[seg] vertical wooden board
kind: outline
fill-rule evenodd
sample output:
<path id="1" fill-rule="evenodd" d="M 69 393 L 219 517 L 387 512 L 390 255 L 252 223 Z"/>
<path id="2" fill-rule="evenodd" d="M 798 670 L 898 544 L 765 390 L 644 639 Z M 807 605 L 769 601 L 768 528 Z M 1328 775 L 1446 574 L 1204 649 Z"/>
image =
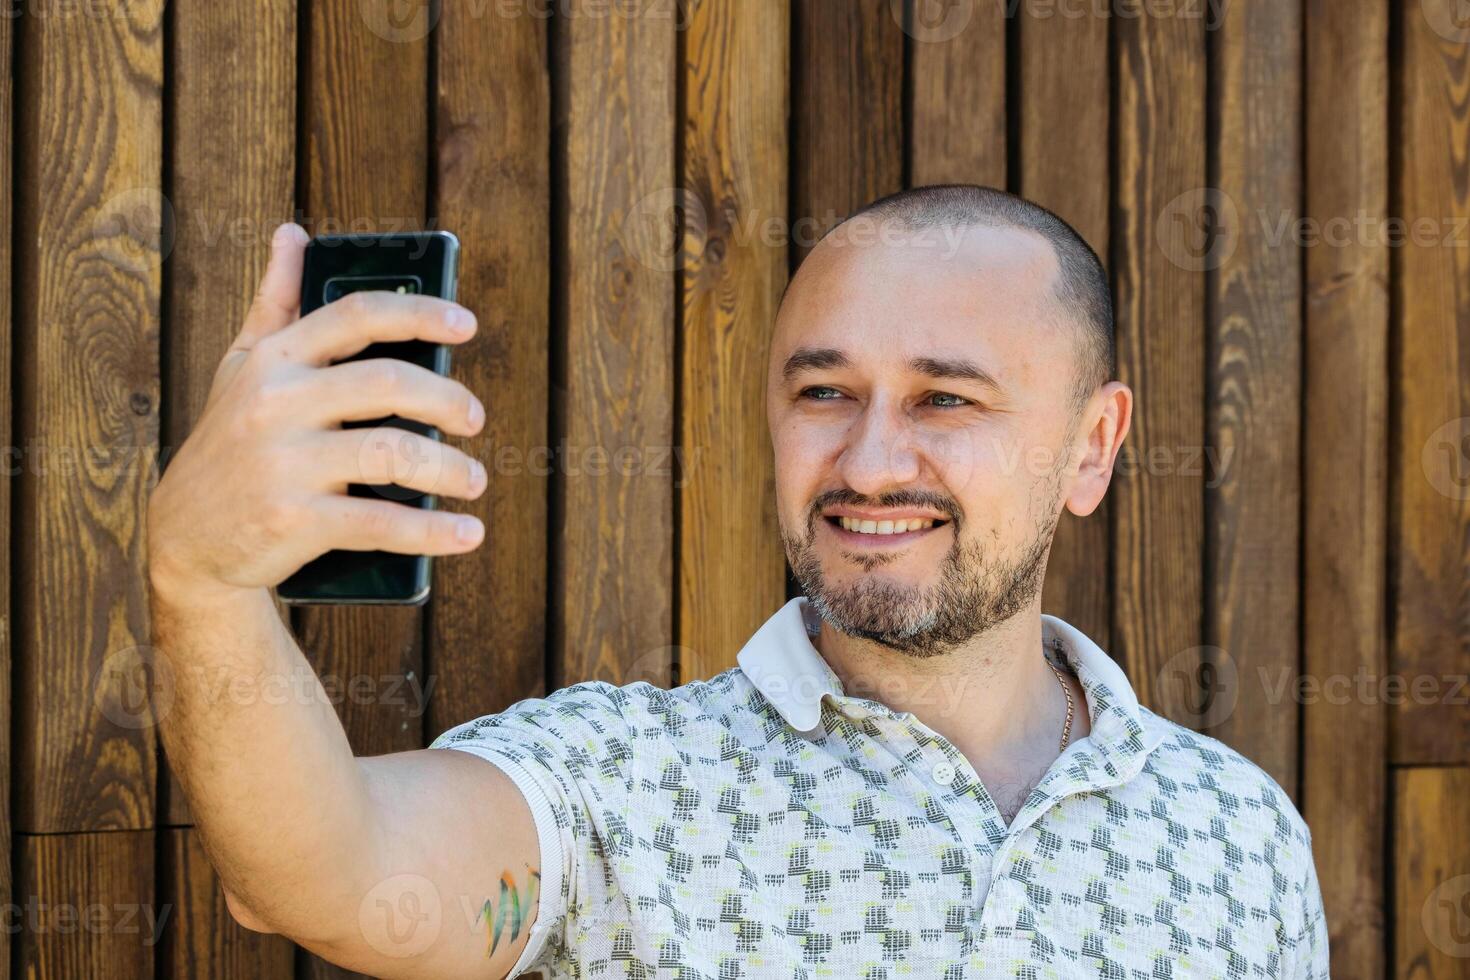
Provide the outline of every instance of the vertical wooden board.
<path id="1" fill-rule="evenodd" d="M 20 75 L 24 78 L 16 210 L 16 309 L 17 443 L 25 452 L 16 504 L 16 608 L 17 828 L 44 832 L 146 827 L 155 819 L 156 750 L 138 665 L 149 638 L 143 515 L 158 438 L 161 169 L 162 1 L 84 7 L 63 4 L 27 20 Z"/>
<path id="2" fill-rule="evenodd" d="M 970 183 L 1007 188 L 1007 95 L 1006 90 L 1007 4 L 945 0 L 912 0 L 905 25 L 910 39 L 911 102 L 908 108 L 911 184 Z M 888 0 L 889 13 L 898 21 L 904 0 Z"/>
<path id="3" fill-rule="evenodd" d="M 1465 832 L 1465 801 L 1470 798 L 1470 768 L 1401 768 L 1394 773 L 1395 823 L 1393 838 L 1394 884 L 1394 976 L 1406 980 L 1463 980 L 1470 977 L 1470 935 L 1466 931 L 1466 910 L 1470 905 L 1470 841 Z M 1350 976 L 1370 976 L 1355 967 Z"/>
<path id="4" fill-rule="evenodd" d="M 1403 224 L 1397 281 L 1398 343 L 1392 378 L 1397 395 L 1393 469 L 1395 487 L 1392 592 L 1394 601 L 1391 672 L 1403 676 L 1406 685 L 1393 696 L 1391 751 L 1394 762 L 1424 764 L 1470 762 L 1470 715 L 1462 689 L 1455 697 L 1454 678 L 1463 678 L 1470 637 L 1470 393 L 1470 250 L 1465 244 L 1470 237 L 1470 177 L 1465 166 L 1465 147 L 1470 141 L 1470 118 L 1466 109 L 1470 76 L 1470 36 L 1455 0 L 1428 0 L 1403 6 L 1403 98 L 1394 145 L 1397 149 Z"/>
<path id="5" fill-rule="evenodd" d="M 1300 215 L 1301 169 L 1301 6 L 1269 0 L 1232 0 L 1216 36 L 1214 98 L 1218 123 L 1217 168 L 1223 240 L 1212 278 L 1209 408 L 1206 445 L 1217 453 L 1218 466 L 1205 457 L 1207 529 L 1206 643 L 1226 652 L 1239 684 L 1236 705 L 1210 730 L 1270 773 L 1296 799 L 1299 705 L 1294 697 L 1274 697 L 1281 680 L 1295 680 L 1299 667 L 1301 329 L 1301 252 L 1291 228 Z"/>
<path id="6" fill-rule="evenodd" d="M 173 910 L 154 899 L 154 831 L 148 830 L 33 835 L 21 834 L 17 843 L 17 905 L 10 927 L 19 926 L 14 938 L 19 976 L 38 978 L 92 977 L 96 980 L 132 980 L 153 975 L 155 951 L 162 930 L 168 926 Z"/>
<path id="7" fill-rule="evenodd" d="M 10 492 L 16 465 L 20 462 L 13 454 L 11 402 L 8 392 L 11 375 L 12 315 L 12 195 L 14 184 L 13 158 L 12 87 L 14 18 L 4 18 L 0 25 L 0 385 L 8 394 L 0 398 L 0 445 L 8 448 L 0 464 L 5 469 L 0 475 L 0 581 L 6 584 L 0 591 L 0 799 L 7 803 L 0 807 L 0 854 L 11 855 L 11 817 L 9 804 L 11 788 L 11 672 L 12 666 L 10 590 L 12 563 Z M 10 902 L 12 890 L 12 869 L 10 860 L 0 860 L 0 902 Z M 0 980 L 7 980 L 10 975 L 10 932 L 0 931 Z"/>
<path id="8" fill-rule="evenodd" d="M 449 440 L 485 463 L 490 486 L 476 503 L 446 502 L 445 507 L 476 513 L 487 525 L 486 543 L 473 553 L 436 562 L 435 598 L 430 607 L 426 675 L 434 684 L 429 703 L 427 736 L 544 691 L 547 485 L 547 404 L 545 398 L 549 336 L 550 103 L 545 21 L 531 16 L 482 16 L 467 7 L 446 3 L 437 33 L 436 149 L 437 193 L 434 209 L 442 225 L 462 238 L 459 299 L 479 315 L 477 340 L 455 352 L 455 373 L 487 406 L 487 421 L 481 436 Z"/>
<path id="9" fill-rule="evenodd" d="M 298 204 L 304 211 L 303 224 L 312 232 L 417 230 L 423 227 L 426 207 L 428 135 L 427 40 L 436 7 L 415 4 L 408 18 L 393 0 L 310 0 L 307 24 L 307 61 L 301 68 L 304 167 Z M 420 747 L 423 742 L 423 715 L 402 692 L 422 682 L 422 612 L 417 607 L 303 607 L 295 619 L 301 646 L 336 703 L 355 752 L 365 755 Z"/>
<path id="10" fill-rule="evenodd" d="M 862 206 L 878 198 L 902 190 L 904 145 L 903 99 L 904 36 L 900 20 L 895 18 L 889 0 L 795 0 L 792 43 L 792 137 L 791 196 L 792 215 L 791 250 L 793 265 L 798 264 L 825 231 Z"/>
<path id="11" fill-rule="evenodd" d="M 1112 272 L 1116 297 L 1119 378 L 1135 392 L 1133 416 L 1112 488 L 1114 612 L 1112 654 L 1123 665 L 1143 702 L 1182 723 L 1198 725 L 1202 622 L 1203 478 L 1198 464 L 1204 440 L 1205 280 L 1199 263 L 1211 253 L 1196 231 L 1205 181 L 1206 55 L 1201 19 L 1148 15 L 1140 2 L 1129 2 L 1129 16 L 1114 19 L 1117 77 L 1115 184 Z"/>
<path id="12" fill-rule="evenodd" d="M 391 0 L 308 0 L 306 64 L 300 65 L 305 144 L 297 149 L 305 156 L 299 204 L 311 232 L 419 230 L 424 225 L 427 190 L 427 76 L 428 36 L 435 26 L 435 11 L 427 4 L 413 5 L 409 15 Z"/>
<path id="13" fill-rule="evenodd" d="M 428 181 L 428 38 L 438 6 L 419 4 L 408 10 L 391 0 L 309 0 L 307 58 L 301 69 L 303 140 L 298 204 L 304 211 L 302 224 L 311 232 L 416 230 L 424 227 Z M 304 607 L 296 613 L 297 634 L 303 651 L 333 698 L 355 753 L 368 755 L 422 747 L 424 718 L 413 700 L 402 693 L 423 686 L 422 611 L 419 607 Z M 302 950 L 299 969 L 305 976 L 340 977 L 351 975 Z"/>
<path id="14" fill-rule="evenodd" d="M 1303 648 L 1305 674 L 1312 679 L 1382 677 L 1385 672 L 1385 551 L 1389 252 L 1381 238 L 1352 236 L 1334 245 L 1319 244 L 1306 250 L 1304 459 Z M 1304 706 L 1302 790 L 1329 926 L 1334 975 L 1384 976 L 1386 931 L 1384 847 L 1387 802 L 1387 714 L 1381 698 L 1363 697 L 1350 688 L 1350 696 L 1318 697 Z M 1316 225 L 1364 215 L 1381 224 L 1387 210 L 1387 4 L 1380 0 L 1310 0 L 1306 10 L 1305 215 Z"/>
<path id="15" fill-rule="evenodd" d="M 552 587 L 554 687 L 590 678 L 668 683 L 672 635 L 672 481 L 666 464 L 674 445 L 673 419 L 674 277 L 661 213 L 674 187 L 676 15 L 670 3 L 609 7 L 592 0 L 572 0 L 556 30 L 558 152 L 562 155 L 556 285 L 565 375 L 558 466 L 561 517 L 553 547 L 558 550 Z"/>
<path id="16" fill-rule="evenodd" d="M 790 15 L 787 0 L 755 5 L 736 0 L 706 0 L 689 4 L 683 79 L 685 92 L 683 183 L 685 199 L 681 432 L 679 597 L 680 682 L 706 678 L 734 665 L 738 649 L 785 600 L 784 557 L 776 525 L 772 452 L 765 415 L 764 382 L 772 326 L 787 275 L 786 240 L 767 231 L 787 217 L 787 125 Z"/>
<path id="17" fill-rule="evenodd" d="M 168 192 L 174 218 L 174 235 L 168 252 L 165 303 L 168 363 L 163 461 L 181 445 L 199 418 L 218 365 L 242 325 L 269 256 L 269 239 L 276 225 L 293 217 L 295 179 L 297 10 L 293 0 L 259 8 L 186 0 L 175 4 L 170 59 L 171 144 L 167 149 L 172 179 Z M 165 759 L 162 806 L 171 825 L 192 822 L 181 787 Z M 235 134 L 231 141 L 213 138 L 219 131 Z"/>
<path id="18" fill-rule="evenodd" d="M 1027 0 L 1019 15 L 1019 173 L 1015 175 L 1019 194 L 1056 212 L 1079 232 L 1105 264 L 1109 261 L 1110 203 L 1109 144 L 1110 122 L 1108 50 L 1109 19 L 1093 11 L 1064 16 L 1050 0 Z M 1043 611 L 1059 616 L 1106 645 L 1111 629 L 1108 553 L 1111 493 L 1084 519 L 1064 511 L 1053 540 L 1043 592 Z"/>
<path id="19" fill-rule="evenodd" d="M 158 943 L 158 976 L 178 980 L 240 980 L 247 978 L 291 978 L 293 971 L 294 945 L 282 936 L 252 932 L 237 923 L 228 910 L 221 884 L 193 828 L 164 829 L 159 874 L 163 899 L 160 907 L 172 909 Z"/>

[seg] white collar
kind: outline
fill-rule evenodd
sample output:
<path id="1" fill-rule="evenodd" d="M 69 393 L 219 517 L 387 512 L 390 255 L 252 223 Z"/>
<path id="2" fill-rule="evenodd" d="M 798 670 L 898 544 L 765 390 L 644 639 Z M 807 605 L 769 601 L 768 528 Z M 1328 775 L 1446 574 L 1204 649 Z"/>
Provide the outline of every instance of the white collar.
<path id="1" fill-rule="evenodd" d="M 812 642 L 821 622 L 816 610 L 803 595 L 790 600 L 763 624 L 736 655 L 741 671 L 794 729 L 809 735 L 821 726 L 823 696 L 839 699 L 846 697 L 840 681 Z M 1115 754 L 1119 765 L 1137 757 L 1138 765 L 1162 737 L 1162 732 L 1150 732 L 1135 693 L 1121 668 L 1083 632 L 1056 616 L 1041 614 L 1043 643 L 1060 651 L 1077 675 L 1087 695 L 1092 740 L 1106 756 Z"/>

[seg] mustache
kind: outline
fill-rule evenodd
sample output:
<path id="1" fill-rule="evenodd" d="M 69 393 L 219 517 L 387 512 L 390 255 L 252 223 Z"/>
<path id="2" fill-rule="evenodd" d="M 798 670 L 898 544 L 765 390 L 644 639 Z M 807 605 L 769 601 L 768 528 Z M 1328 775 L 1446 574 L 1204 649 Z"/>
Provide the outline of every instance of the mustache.
<path id="1" fill-rule="evenodd" d="M 951 498 L 935 493 L 914 489 L 904 489 L 886 492 L 871 498 L 846 487 L 823 492 L 813 500 L 809 512 L 809 526 L 813 528 L 823 509 L 836 505 L 844 505 L 874 508 L 892 508 L 913 507 L 930 508 L 942 512 L 955 526 L 957 533 L 962 519 L 958 506 Z"/>

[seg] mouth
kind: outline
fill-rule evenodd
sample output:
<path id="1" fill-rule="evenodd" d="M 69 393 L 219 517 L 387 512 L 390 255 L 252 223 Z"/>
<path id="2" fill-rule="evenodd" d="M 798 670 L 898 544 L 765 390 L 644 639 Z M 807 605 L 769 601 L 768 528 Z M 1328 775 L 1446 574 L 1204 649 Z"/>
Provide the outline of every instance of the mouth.
<path id="1" fill-rule="evenodd" d="M 844 546 L 855 548 L 878 548 L 889 550 L 915 543 L 926 536 L 938 533 L 951 522 L 945 519 L 926 517 L 913 517 L 894 519 L 865 519 L 834 514 L 823 516 L 823 522 Z"/>

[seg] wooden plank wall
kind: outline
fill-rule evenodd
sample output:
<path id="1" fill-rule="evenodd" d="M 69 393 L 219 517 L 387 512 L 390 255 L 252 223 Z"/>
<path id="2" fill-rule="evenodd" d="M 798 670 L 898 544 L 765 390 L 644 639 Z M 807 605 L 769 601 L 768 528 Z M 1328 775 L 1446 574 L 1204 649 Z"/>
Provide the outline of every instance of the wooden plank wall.
<path id="1" fill-rule="evenodd" d="M 454 370 L 490 407 L 486 431 L 466 444 L 488 465 L 491 489 L 470 507 L 488 523 L 488 547 L 437 566 L 434 599 L 424 610 L 304 611 L 293 619 L 311 663 L 346 691 L 340 712 L 360 753 L 419 747 L 448 726 L 585 678 L 675 684 L 719 672 L 791 590 L 778 540 L 762 387 L 770 324 L 788 276 L 828 225 L 870 199 L 918 183 L 978 181 L 1025 193 L 1070 219 L 1109 265 L 1116 297 L 1118 374 L 1136 393 L 1134 422 L 1110 495 L 1092 516 L 1059 525 L 1043 605 L 1103 642 L 1154 709 L 1238 747 L 1286 786 L 1312 825 L 1337 977 L 1470 977 L 1470 863 L 1463 801 L 1470 795 L 1470 258 L 1470 28 L 1456 0 L 1111 0 L 1093 5 L 1036 0 L 560 0 L 554 2 L 31 0 L 0 21 L 0 442 L 7 450 L 0 492 L 0 813 L 0 900 L 21 928 L 0 930 L 0 971 L 39 977 L 328 977 L 343 971 L 233 923 L 156 738 L 144 695 L 167 686 L 167 667 L 148 649 L 142 511 L 155 467 L 187 434 L 260 276 L 274 224 L 292 216 L 313 230 L 449 227 L 464 241 L 460 298 L 480 312 L 481 338 L 455 355 Z"/>

